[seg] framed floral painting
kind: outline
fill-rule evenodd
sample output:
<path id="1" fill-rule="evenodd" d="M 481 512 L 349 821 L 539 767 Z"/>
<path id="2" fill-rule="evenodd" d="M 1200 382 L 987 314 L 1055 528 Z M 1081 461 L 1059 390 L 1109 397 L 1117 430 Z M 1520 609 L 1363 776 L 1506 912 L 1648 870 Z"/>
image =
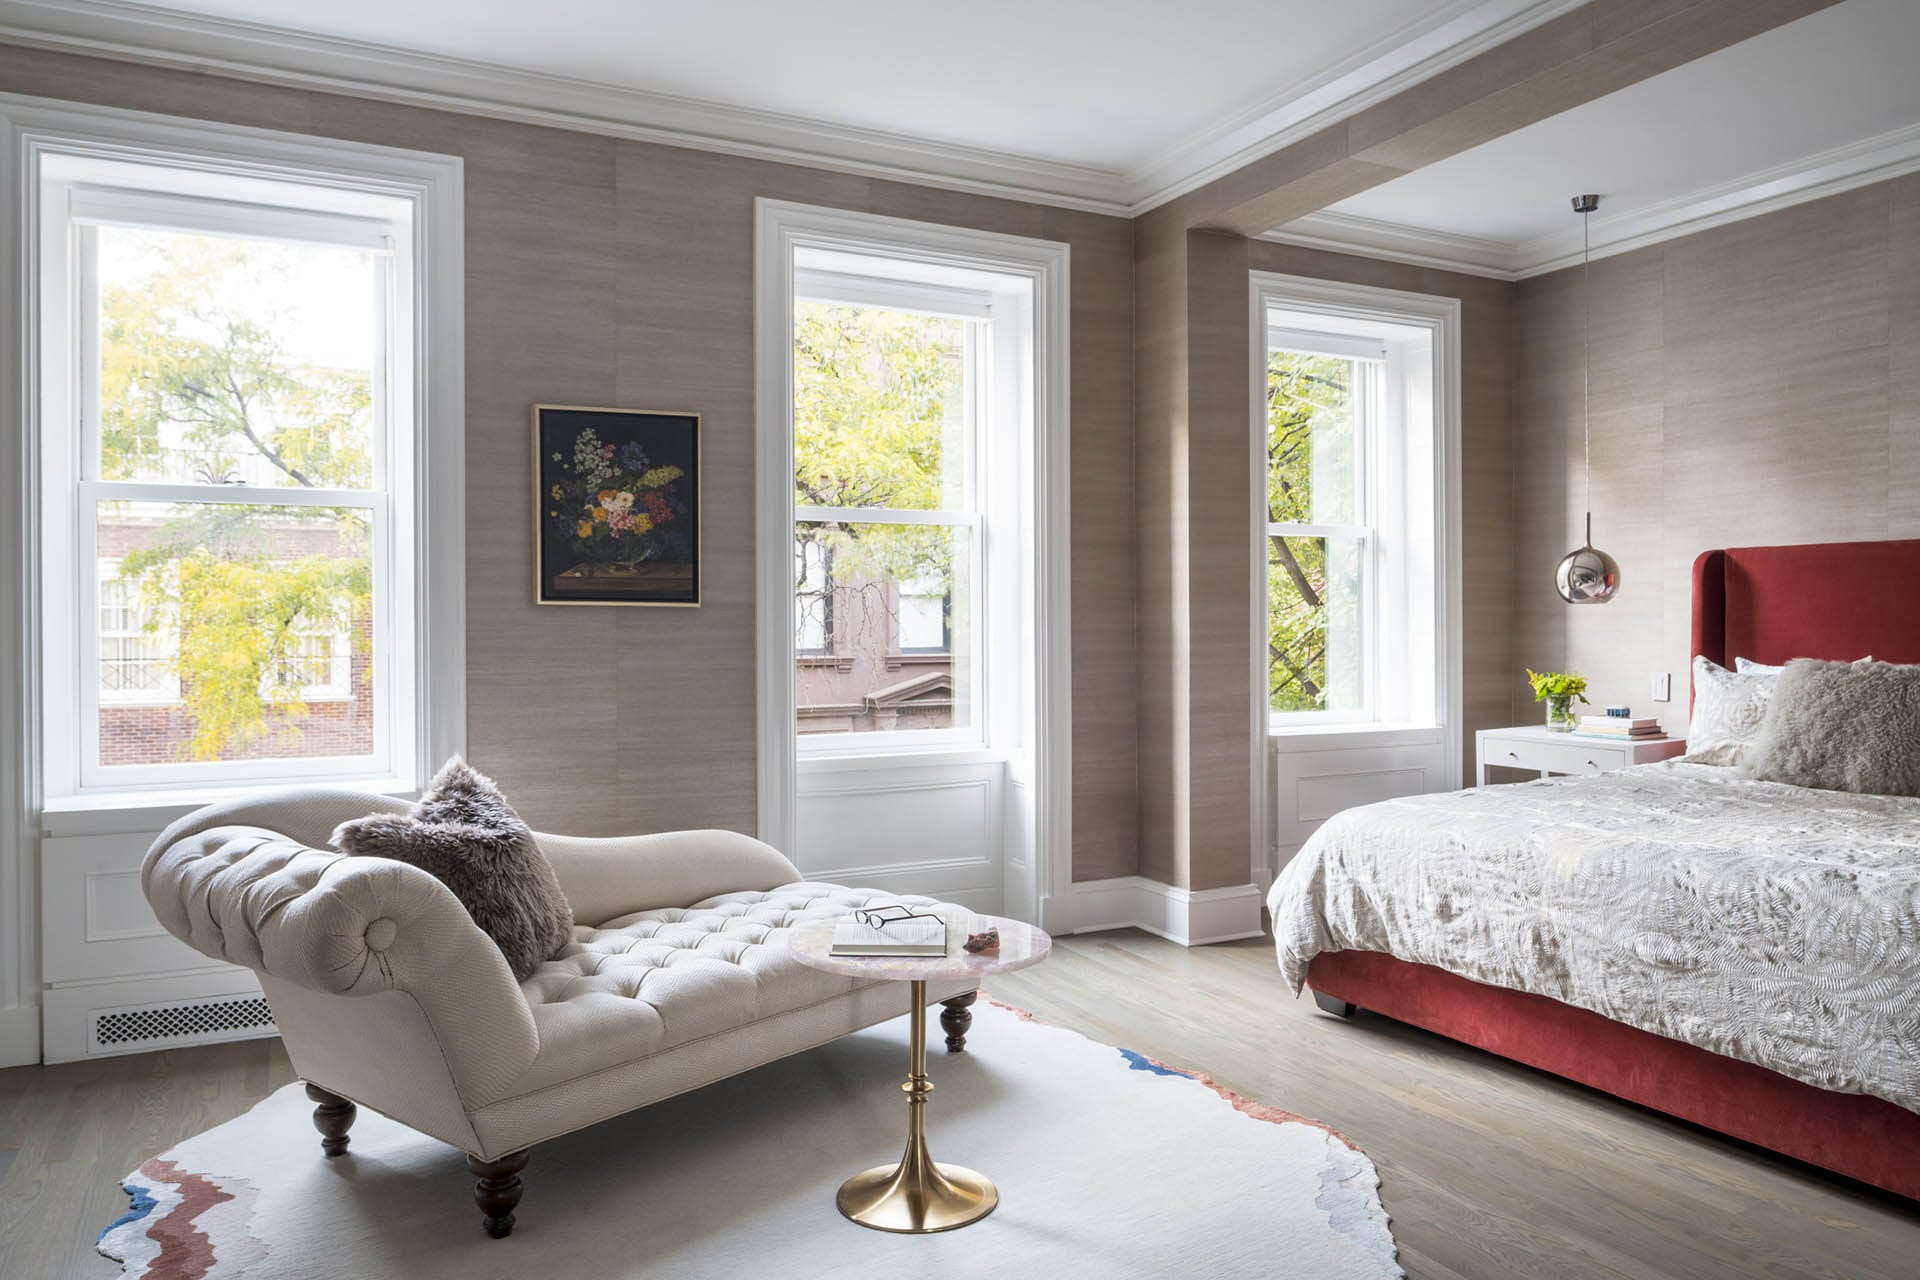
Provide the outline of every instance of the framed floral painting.
<path id="1" fill-rule="evenodd" d="M 698 414 L 537 404 L 532 415 L 534 440 L 536 600 L 542 604 L 697 606 L 700 602 L 700 533 L 699 418 Z"/>

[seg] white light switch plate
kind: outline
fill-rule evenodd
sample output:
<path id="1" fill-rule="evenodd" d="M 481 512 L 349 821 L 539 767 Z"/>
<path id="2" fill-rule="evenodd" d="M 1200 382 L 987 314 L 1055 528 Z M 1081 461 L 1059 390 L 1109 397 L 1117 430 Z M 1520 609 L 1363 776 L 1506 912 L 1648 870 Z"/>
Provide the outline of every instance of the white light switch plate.
<path id="1" fill-rule="evenodd" d="M 1661 672 L 1652 674 L 1652 699 L 1657 702 L 1667 702 L 1671 700 L 1671 682 L 1670 673 Z"/>

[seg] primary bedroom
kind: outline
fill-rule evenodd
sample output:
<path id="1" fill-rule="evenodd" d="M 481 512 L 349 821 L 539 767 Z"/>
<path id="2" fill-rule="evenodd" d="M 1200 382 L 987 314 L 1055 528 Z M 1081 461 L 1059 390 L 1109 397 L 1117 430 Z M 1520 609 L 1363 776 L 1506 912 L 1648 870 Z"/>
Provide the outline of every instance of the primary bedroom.
<path id="1" fill-rule="evenodd" d="M 461 1280 L 1050 1275 L 1065 1280 L 1913 1280 L 1920 1275 L 1920 75 L 1914 0 L 989 0 L 964 8 L 626 0 L 0 0 L 0 1280 Z"/>

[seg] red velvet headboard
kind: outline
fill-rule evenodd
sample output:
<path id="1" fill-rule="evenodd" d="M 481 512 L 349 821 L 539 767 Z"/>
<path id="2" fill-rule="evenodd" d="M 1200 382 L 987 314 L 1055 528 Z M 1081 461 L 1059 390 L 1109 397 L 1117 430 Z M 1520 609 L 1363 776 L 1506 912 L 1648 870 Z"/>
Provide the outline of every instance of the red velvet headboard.
<path id="1" fill-rule="evenodd" d="M 1692 651 L 1730 668 L 1739 656 L 1774 665 L 1798 657 L 1850 660 L 1868 655 L 1889 662 L 1920 663 L 1920 540 L 1906 540 L 1722 549 L 1703 552 L 1693 566 Z"/>

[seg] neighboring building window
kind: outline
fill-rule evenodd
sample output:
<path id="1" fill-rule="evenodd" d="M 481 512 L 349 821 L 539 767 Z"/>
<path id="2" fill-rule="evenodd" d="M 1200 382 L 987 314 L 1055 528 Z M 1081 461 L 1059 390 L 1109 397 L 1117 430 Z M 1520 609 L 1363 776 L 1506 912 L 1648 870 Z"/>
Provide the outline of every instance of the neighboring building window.
<path id="1" fill-rule="evenodd" d="M 46 635 L 70 646 L 99 678 L 79 681 L 69 784 L 72 790 L 307 776 L 381 776 L 412 767 L 413 568 L 396 565 L 395 546 L 412 545 L 415 505 L 410 225 L 403 201 L 315 187 L 112 160 L 54 155 L 41 163 L 42 343 L 45 352 L 43 581 L 72 583 L 65 626 L 48 594 Z"/>
<path id="2" fill-rule="evenodd" d="M 828 551 L 822 543 L 810 540 L 795 542 L 795 559 L 796 653 L 805 656 L 823 656 L 832 653 L 833 617 L 833 595 Z"/>
<path id="3" fill-rule="evenodd" d="M 978 651 L 971 610 L 981 578 L 980 541 L 985 515 L 979 464 L 992 322 L 991 294 L 889 274 L 887 261 L 842 259 L 830 271 L 799 266 L 795 273 L 793 392 L 797 724 L 801 735 L 917 731 L 978 738 L 980 727 L 970 660 Z M 914 682 L 902 683 L 899 658 L 919 654 Z"/>
<path id="4" fill-rule="evenodd" d="M 897 610 L 898 625 L 897 640 L 902 654 L 944 654 L 950 650 L 951 636 L 949 619 L 950 602 L 943 585 L 936 580 L 921 579 L 900 583 Z"/>
<path id="5" fill-rule="evenodd" d="M 1328 350 L 1325 338 L 1280 333 L 1271 338 L 1267 360 L 1266 520 L 1268 552 L 1268 631 L 1269 707 L 1275 714 L 1371 719 L 1372 702 L 1369 675 L 1369 560 L 1378 548 L 1369 516 L 1374 503 L 1366 465 L 1370 441 L 1377 431 L 1383 356 Z"/>
<path id="6" fill-rule="evenodd" d="M 101 559 L 98 568 L 99 653 L 98 672 L 98 698 L 101 706 L 157 704 L 177 701 L 179 690 L 175 667 L 175 633 L 161 625 L 133 585 L 121 576 L 119 560 Z"/>

